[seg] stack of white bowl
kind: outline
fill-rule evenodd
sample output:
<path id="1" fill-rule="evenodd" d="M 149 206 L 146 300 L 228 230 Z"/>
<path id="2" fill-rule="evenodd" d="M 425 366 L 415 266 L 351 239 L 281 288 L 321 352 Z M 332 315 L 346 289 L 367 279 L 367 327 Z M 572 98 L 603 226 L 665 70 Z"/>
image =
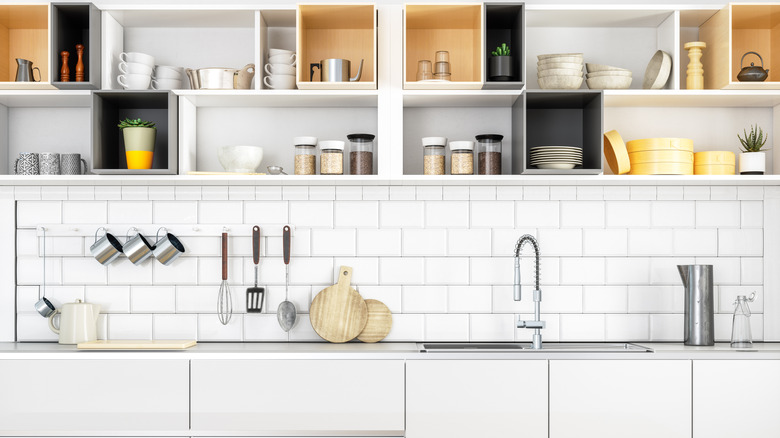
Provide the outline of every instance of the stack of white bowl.
<path id="1" fill-rule="evenodd" d="M 156 65 L 152 77 L 152 88 L 156 90 L 167 90 L 182 89 L 182 82 L 183 68 L 174 66 Z"/>
<path id="2" fill-rule="evenodd" d="M 120 55 L 120 62 L 117 69 L 123 74 L 117 75 L 117 81 L 125 90 L 144 90 L 149 89 L 151 83 L 152 73 L 155 64 L 154 57 L 150 55 L 138 52 L 122 52 Z"/>
<path id="3" fill-rule="evenodd" d="M 586 83 L 590 89 L 626 89 L 630 88 L 632 81 L 632 72 L 627 69 L 600 64 L 586 63 L 587 75 Z"/>
<path id="4" fill-rule="evenodd" d="M 538 82 L 541 89 L 577 89 L 581 87 L 583 80 L 583 53 L 564 53 L 562 54 L 546 54 L 538 55 L 537 71 Z"/>
<path id="5" fill-rule="evenodd" d="M 267 88 L 276 89 L 296 89 L 296 52 L 289 50 L 277 49 L 271 48 L 269 51 L 268 62 L 265 66 L 265 71 L 266 75 L 263 79 L 263 83 Z"/>

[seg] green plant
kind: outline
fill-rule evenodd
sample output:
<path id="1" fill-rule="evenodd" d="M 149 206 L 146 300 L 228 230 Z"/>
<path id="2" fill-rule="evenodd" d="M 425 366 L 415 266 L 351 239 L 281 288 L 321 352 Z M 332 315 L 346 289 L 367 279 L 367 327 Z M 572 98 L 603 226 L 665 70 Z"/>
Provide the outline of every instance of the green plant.
<path id="1" fill-rule="evenodd" d="M 744 139 L 738 134 L 738 138 L 740 141 L 744 152 L 759 152 L 765 144 L 767 140 L 761 128 L 756 125 L 751 127 L 751 132 L 748 134 L 745 129 L 743 132 L 745 136 Z"/>
<path id="2" fill-rule="evenodd" d="M 140 127 L 151 128 L 156 129 L 155 122 L 145 121 L 140 118 L 136 119 L 131 119 L 127 118 L 121 121 L 117 126 L 121 129 L 133 127 Z"/>
<path id="3" fill-rule="evenodd" d="M 493 56 L 510 56 L 510 49 L 507 45 L 506 43 L 502 43 L 502 45 L 497 47 L 495 51 L 491 52 Z"/>

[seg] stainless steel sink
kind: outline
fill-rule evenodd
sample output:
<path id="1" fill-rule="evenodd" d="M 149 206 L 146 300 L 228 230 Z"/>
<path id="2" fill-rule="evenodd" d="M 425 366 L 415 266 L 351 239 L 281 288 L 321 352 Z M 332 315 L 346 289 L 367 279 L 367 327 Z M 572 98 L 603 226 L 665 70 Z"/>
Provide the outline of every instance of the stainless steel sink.
<path id="1" fill-rule="evenodd" d="M 636 353 L 647 352 L 653 353 L 652 349 L 637 344 L 629 343 L 558 343 L 550 342 L 542 344 L 542 350 L 533 350 L 531 343 L 426 343 L 420 344 L 420 352 L 433 353 L 442 352 L 440 353 L 466 352 L 470 353 L 479 352 L 581 352 L 607 353 L 630 352 Z"/>

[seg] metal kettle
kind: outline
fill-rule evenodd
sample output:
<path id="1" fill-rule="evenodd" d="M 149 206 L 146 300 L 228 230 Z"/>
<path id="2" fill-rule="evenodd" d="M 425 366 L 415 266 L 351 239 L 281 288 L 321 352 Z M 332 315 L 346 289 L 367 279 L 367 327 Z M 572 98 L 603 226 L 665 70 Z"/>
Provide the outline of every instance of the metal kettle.
<path id="1" fill-rule="evenodd" d="M 55 333 L 59 335 L 59 344 L 75 344 L 97 340 L 97 323 L 101 305 L 85 303 L 78 299 L 74 303 L 67 303 L 63 305 L 61 309 L 57 310 L 49 316 L 49 328 Z M 54 324 L 54 318 L 57 314 L 61 314 L 58 329 Z"/>
<path id="2" fill-rule="evenodd" d="M 320 82 L 352 82 L 359 81 L 362 75 L 363 59 L 361 59 L 358 71 L 355 77 L 349 78 L 351 64 L 349 60 L 333 58 L 322 60 L 318 63 L 312 63 L 310 66 L 310 81 L 313 82 L 314 70 L 316 66 L 320 71 Z"/>
<path id="3" fill-rule="evenodd" d="M 744 54 L 741 60 L 740 66 L 741 70 L 737 76 L 738 81 L 749 82 L 756 82 L 765 81 L 768 77 L 769 69 L 764 69 L 763 58 L 758 53 L 750 51 Z M 751 62 L 750 67 L 743 67 L 744 57 L 750 54 L 755 54 L 761 60 L 761 67 L 756 66 Z"/>
<path id="4" fill-rule="evenodd" d="M 32 67 L 32 61 L 20 58 L 16 58 L 17 64 L 17 70 L 15 80 L 17 82 L 41 82 L 41 73 L 38 67 Z M 38 80 L 34 79 L 33 71 L 38 70 Z"/>

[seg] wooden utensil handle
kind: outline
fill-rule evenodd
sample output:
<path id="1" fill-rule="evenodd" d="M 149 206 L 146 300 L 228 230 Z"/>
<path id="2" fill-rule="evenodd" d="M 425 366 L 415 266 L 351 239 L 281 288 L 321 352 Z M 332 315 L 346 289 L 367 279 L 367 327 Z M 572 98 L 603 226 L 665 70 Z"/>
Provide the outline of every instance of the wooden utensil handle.
<path id="1" fill-rule="evenodd" d="M 252 238 L 253 258 L 253 262 L 256 266 L 259 262 L 260 250 L 260 227 L 255 225 L 252 230 Z"/>
<path id="2" fill-rule="evenodd" d="M 284 262 L 287 266 L 290 261 L 290 246 L 291 242 L 290 240 L 291 236 L 290 231 L 290 227 L 286 225 L 283 228 L 283 252 Z"/>
<path id="3" fill-rule="evenodd" d="M 225 281 L 228 279 L 228 235 L 225 231 L 222 234 L 222 280 Z"/>

